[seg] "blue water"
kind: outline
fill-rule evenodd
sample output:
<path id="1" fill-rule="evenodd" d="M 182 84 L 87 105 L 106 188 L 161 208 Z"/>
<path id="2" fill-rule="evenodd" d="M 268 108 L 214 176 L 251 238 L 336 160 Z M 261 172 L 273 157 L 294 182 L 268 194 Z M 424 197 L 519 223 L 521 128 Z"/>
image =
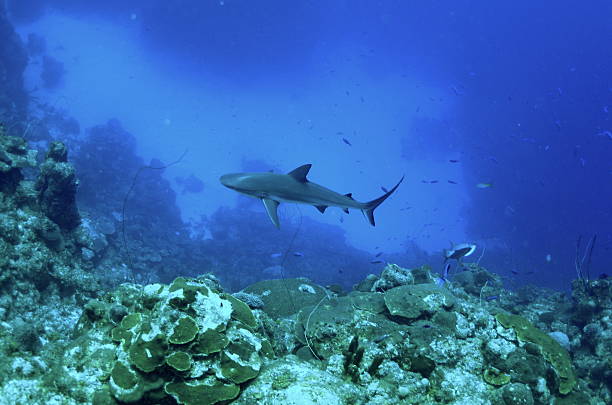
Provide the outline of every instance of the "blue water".
<path id="1" fill-rule="evenodd" d="M 481 264 L 504 277 L 511 287 L 531 283 L 565 290 L 576 276 L 576 256 L 582 259 L 587 240 L 597 234 L 590 265 L 591 278 L 610 271 L 612 250 L 612 5 L 611 1 L 492 1 L 249 1 L 228 0 L 138 1 L 8 0 L 13 21 L 25 42 L 31 33 L 43 39 L 52 77 L 42 80 L 43 56 L 31 56 L 25 80 L 30 96 L 61 109 L 78 121 L 83 138 L 91 128 L 114 118 L 136 139 L 138 153 L 146 161 L 173 162 L 187 149 L 187 156 L 162 174 L 175 188 L 182 219 L 187 222 L 219 215 L 219 207 L 246 206 L 263 216 L 261 203 L 252 204 L 217 182 L 225 172 L 273 169 L 282 173 L 312 162 L 311 180 L 362 201 L 373 200 L 406 175 L 398 191 L 376 211 L 377 226 L 373 228 L 357 211 L 347 215 L 332 207 L 322 215 L 312 207 L 281 204 L 281 219 L 288 227 L 252 234 L 252 239 L 275 239 L 260 254 L 263 258 L 290 250 L 309 254 L 291 256 L 291 260 L 309 261 L 313 256 L 348 257 L 331 268 L 311 268 L 308 277 L 347 284 L 379 270 L 383 264 L 369 263 L 377 252 L 386 252 L 379 258 L 394 257 L 407 267 L 429 262 L 437 271 L 442 269 L 441 251 L 451 242 L 476 242 Z M 202 192 L 184 192 L 179 180 L 192 175 L 203 182 Z M 253 215 L 231 215 L 232 225 L 255 228 Z M 305 222 L 290 246 L 295 226 Z M 582 234 L 582 246 L 577 256 L 576 241 Z"/>

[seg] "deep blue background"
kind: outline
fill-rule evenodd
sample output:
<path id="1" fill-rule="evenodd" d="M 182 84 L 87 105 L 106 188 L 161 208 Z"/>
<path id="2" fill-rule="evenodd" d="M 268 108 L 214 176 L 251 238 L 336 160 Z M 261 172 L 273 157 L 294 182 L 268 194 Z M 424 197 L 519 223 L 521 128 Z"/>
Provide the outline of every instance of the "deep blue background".
<path id="1" fill-rule="evenodd" d="M 41 90 L 35 63 L 30 70 L 29 85 L 34 95 L 60 105 L 76 117 L 85 129 L 115 116 L 137 137 L 142 155 L 170 161 L 188 146 L 191 154 L 174 175 L 194 173 L 206 182 L 205 193 L 180 200 L 185 219 L 235 202 L 233 194 L 215 182 L 221 173 L 241 170 L 242 161 L 260 161 L 287 171 L 306 162 L 314 163 L 311 179 L 341 192 L 354 192 L 357 199 L 368 200 L 381 194 L 380 186 L 390 186 L 405 172 L 406 180 L 395 197 L 378 209 L 376 230 L 355 214 L 340 222 L 340 213 L 321 215 L 307 207 L 301 211 L 346 230 L 348 239 L 362 249 L 401 251 L 409 240 L 433 253 L 448 246 L 448 241 L 475 241 L 486 250 L 482 263 L 516 283 L 532 282 L 565 289 L 574 275 L 576 237 L 598 235 L 591 275 L 612 271 L 612 132 L 612 88 L 612 3 L 608 1 L 361 1 L 147 1 L 9 0 L 9 8 L 22 36 L 35 32 L 47 38 L 47 52 L 64 64 L 66 73 L 59 87 Z M 485 190 L 474 186 L 484 182 L 493 184 Z"/>

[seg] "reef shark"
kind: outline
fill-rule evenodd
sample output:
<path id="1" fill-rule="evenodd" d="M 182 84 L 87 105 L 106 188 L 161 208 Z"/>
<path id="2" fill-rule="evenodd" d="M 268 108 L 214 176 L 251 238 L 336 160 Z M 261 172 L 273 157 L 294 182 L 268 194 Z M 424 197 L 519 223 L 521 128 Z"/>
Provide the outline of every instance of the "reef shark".
<path id="1" fill-rule="evenodd" d="M 369 202 L 359 202 L 354 200 L 351 193 L 341 194 L 308 180 L 307 176 L 311 168 L 312 164 L 305 164 L 286 174 L 278 174 L 267 172 L 226 174 L 220 177 L 220 182 L 225 186 L 242 194 L 261 199 L 269 217 L 276 227 L 280 228 L 277 209 L 280 202 L 285 202 L 312 205 L 322 213 L 330 206 L 341 208 L 344 212 L 348 213 L 350 209 L 358 209 L 366 216 L 372 226 L 375 226 L 374 210 L 396 190 L 403 180 L 403 176 L 395 186 L 380 197 Z"/>

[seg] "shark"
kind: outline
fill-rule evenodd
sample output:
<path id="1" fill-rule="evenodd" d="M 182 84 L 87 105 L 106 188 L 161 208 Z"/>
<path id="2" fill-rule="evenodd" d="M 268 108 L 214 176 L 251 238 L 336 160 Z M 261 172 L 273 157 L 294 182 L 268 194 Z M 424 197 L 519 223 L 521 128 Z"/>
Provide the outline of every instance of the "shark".
<path id="1" fill-rule="evenodd" d="M 245 195 L 261 199 L 268 215 L 273 224 L 280 229 L 280 224 L 277 211 L 279 204 L 283 202 L 311 205 L 323 214 L 328 207 L 337 207 L 348 213 L 350 208 L 360 210 L 368 220 L 371 225 L 375 227 L 374 210 L 396 191 L 403 180 L 404 175 L 396 185 L 380 197 L 368 202 L 360 202 L 355 200 L 351 193 L 341 194 L 313 182 L 309 181 L 307 177 L 311 168 L 312 164 L 305 164 L 285 174 L 267 172 L 235 173 L 226 174 L 220 177 L 221 184 L 230 189 Z"/>

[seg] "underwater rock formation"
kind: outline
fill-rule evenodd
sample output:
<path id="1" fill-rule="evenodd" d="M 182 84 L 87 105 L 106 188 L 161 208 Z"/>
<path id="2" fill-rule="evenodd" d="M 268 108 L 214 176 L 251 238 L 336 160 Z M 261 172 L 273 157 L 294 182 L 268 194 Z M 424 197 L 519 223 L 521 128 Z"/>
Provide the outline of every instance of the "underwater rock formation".
<path id="1" fill-rule="evenodd" d="M 75 168 L 68 162 L 67 155 L 67 150 L 64 144 L 60 142 L 52 142 L 45 160 L 40 167 L 40 172 L 35 187 L 38 194 L 38 200 L 41 208 L 46 215 L 64 230 L 70 231 L 77 227 L 80 223 L 80 217 L 76 202 L 76 195 L 78 183 L 76 177 Z"/>
<path id="2" fill-rule="evenodd" d="M 4 121 L 7 120 L 13 122 L 18 119 L 22 119 L 26 112 L 28 99 L 23 84 L 23 73 L 27 65 L 28 60 L 27 53 L 22 42 L 7 17 L 4 3 L 0 3 L 0 120 Z"/>
<path id="3" fill-rule="evenodd" d="M 21 138 L 6 135 L 4 126 L 0 123 L 0 192 L 7 193 L 14 193 L 23 177 L 21 169 L 29 167 L 34 167 L 37 165 L 36 160 L 37 151 L 29 150 L 27 146 L 27 142 Z"/>

